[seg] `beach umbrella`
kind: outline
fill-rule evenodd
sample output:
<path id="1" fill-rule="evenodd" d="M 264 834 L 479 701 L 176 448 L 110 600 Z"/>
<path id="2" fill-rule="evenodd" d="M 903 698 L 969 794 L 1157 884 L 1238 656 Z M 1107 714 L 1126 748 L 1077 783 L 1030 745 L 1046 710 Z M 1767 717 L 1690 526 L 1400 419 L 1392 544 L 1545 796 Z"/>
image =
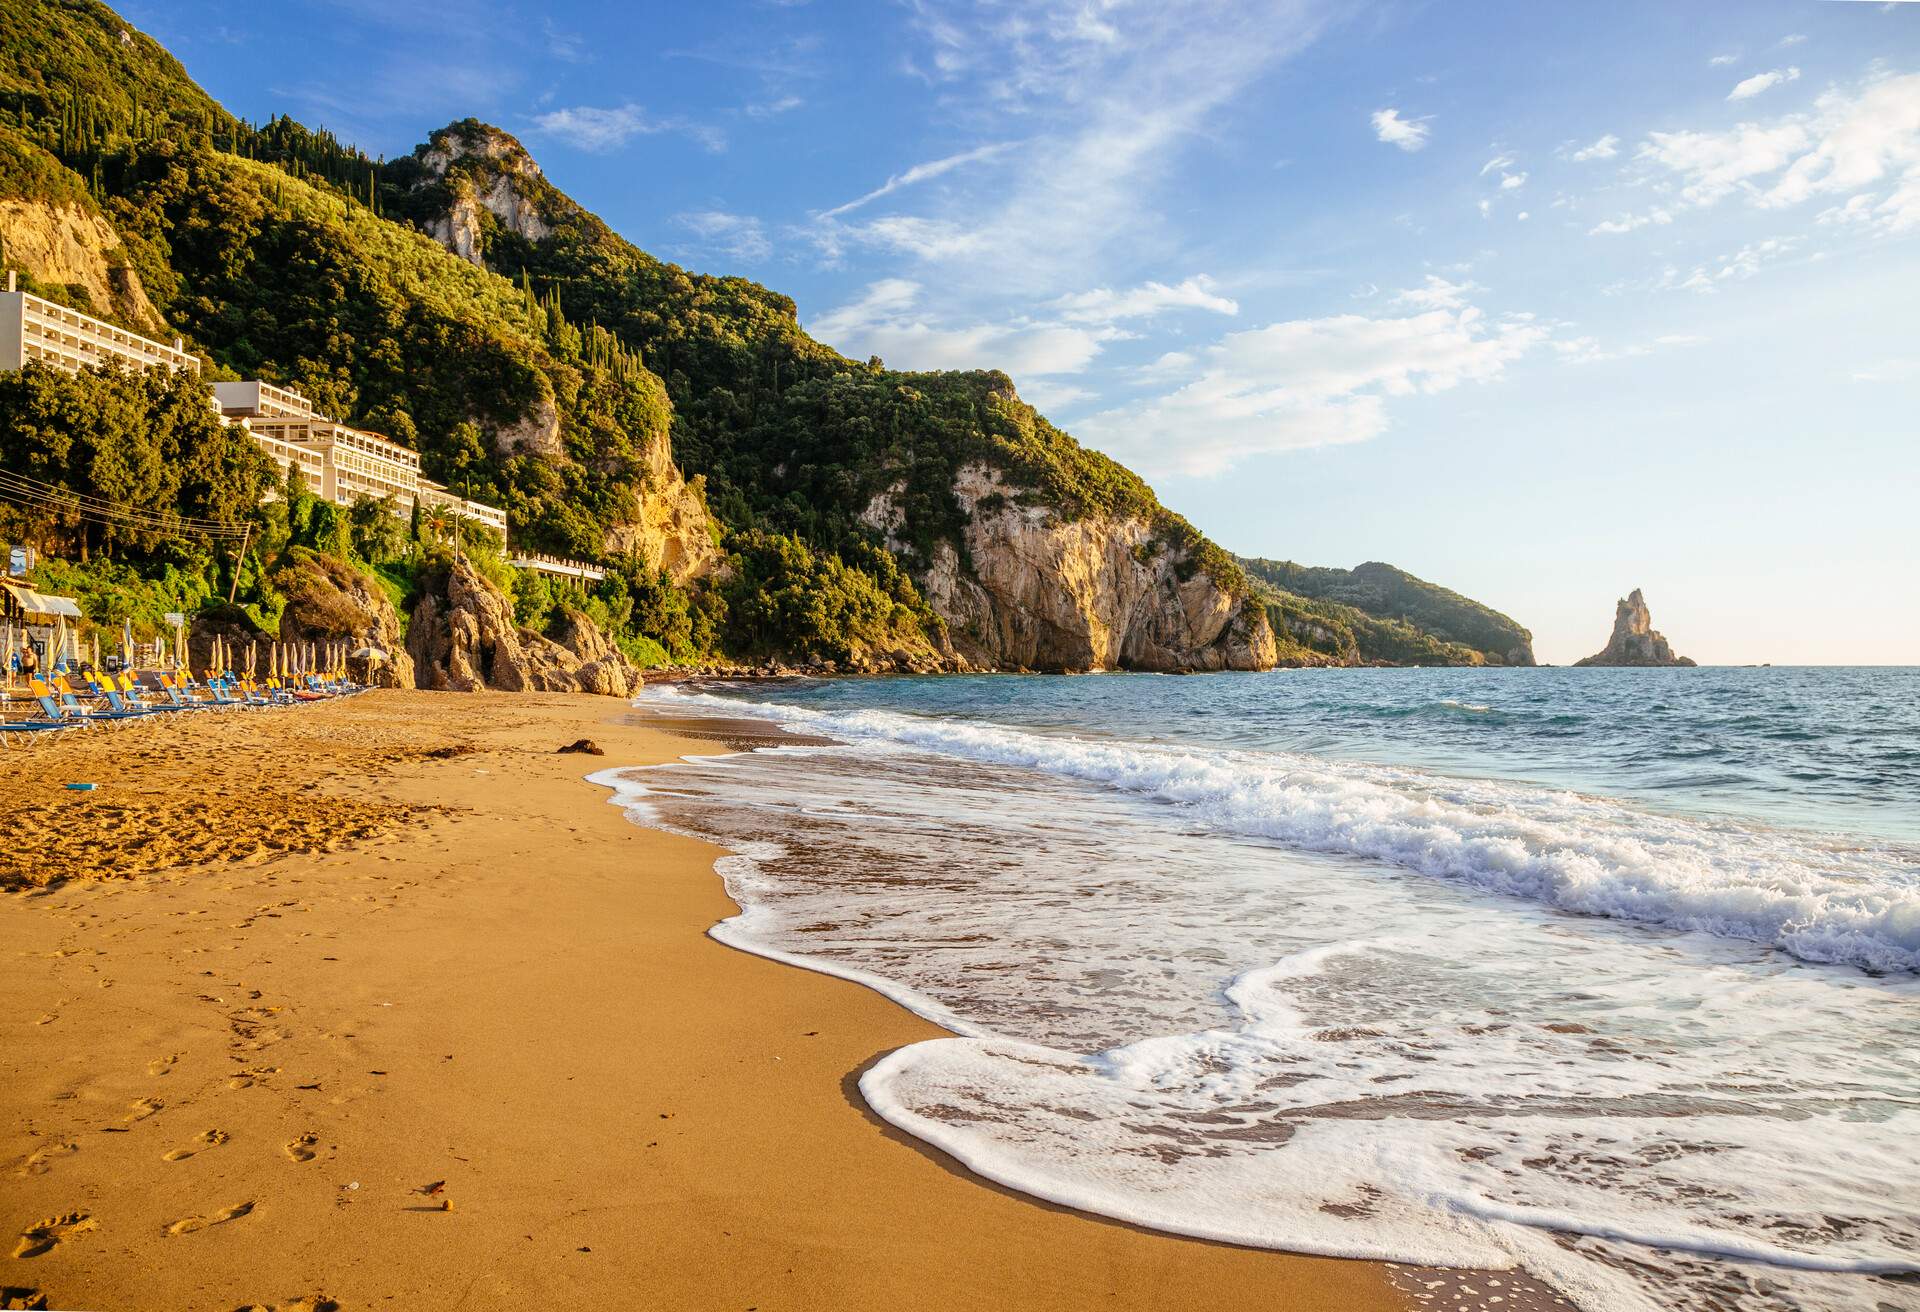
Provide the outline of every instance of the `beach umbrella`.
<path id="1" fill-rule="evenodd" d="M 99 636 L 97 630 L 92 636 L 92 662 L 96 669 L 100 666 Z"/>
<path id="2" fill-rule="evenodd" d="M 386 653 L 370 645 L 366 645 L 354 650 L 349 654 L 351 658 L 368 660 L 374 662 L 383 661 L 387 659 Z"/>
<path id="3" fill-rule="evenodd" d="M 123 619 L 122 642 L 122 662 L 123 668 L 130 668 L 134 663 L 134 644 L 130 619 Z"/>

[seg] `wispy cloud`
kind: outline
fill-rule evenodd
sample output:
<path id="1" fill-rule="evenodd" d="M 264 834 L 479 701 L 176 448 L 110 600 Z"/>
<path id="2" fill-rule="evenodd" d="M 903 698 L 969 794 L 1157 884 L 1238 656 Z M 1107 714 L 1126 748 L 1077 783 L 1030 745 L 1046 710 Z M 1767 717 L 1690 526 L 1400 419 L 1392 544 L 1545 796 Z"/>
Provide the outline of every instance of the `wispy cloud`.
<path id="1" fill-rule="evenodd" d="M 1654 132 L 1641 147 L 1637 159 L 1678 186 L 1678 202 L 1685 207 L 1708 207 L 1737 194 L 1761 209 L 1786 209 L 1824 195 L 1847 198 L 1817 217 L 1823 222 L 1857 222 L 1889 235 L 1920 227 L 1920 74 L 1874 77 L 1851 89 L 1834 88 L 1820 95 L 1812 109 L 1721 130 Z M 1604 226 L 1596 231 L 1627 231 L 1631 228 Z"/>
<path id="2" fill-rule="evenodd" d="M 1589 230 L 1589 235 L 1618 235 L 1627 233 L 1649 226 L 1662 226 L 1671 224 L 1674 220 L 1671 211 L 1656 208 L 1643 213 L 1624 215 L 1616 219 L 1602 221 Z"/>
<path id="3" fill-rule="evenodd" d="M 1798 80 L 1802 71 L 1794 65 L 1753 75 L 1736 84 L 1727 97 L 1728 101 L 1740 101 L 1750 99 L 1776 86 Z"/>
<path id="4" fill-rule="evenodd" d="M 1399 294 L 1401 304 L 1434 306 L 1399 318 L 1351 314 L 1285 322 L 1227 335 L 1200 352 L 1183 353 L 1162 372 L 1181 375 L 1175 390 L 1092 415 L 1075 426 L 1082 437 L 1152 473 L 1217 475 L 1254 456 L 1280 451 L 1365 441 L 1388 430 L 1392 399 L 1445 391 L 1467 383 L 1490 381 L 1551 336 L 1551 329 L 1523 315 L 1490 321 L 1464 298 L 1469 287 L 1430 277 L 1424 287 Z"/>
<path id="5" fill-rule="evenodd" d="M 1013 143 L 1001 142 L 984 145 L 928 162 L 917 164 L 897 174 L 891 175 L 878 187 L 852 200 L 823 212 L 820 217 L 826 219 L 836 218 L 902 189 L 943 175 L 963 166 L 993 158 L 1008 151 Z"/>
<path id="6" fill-rule="evenodd" d="M 1618 153 L 1620 138 L 1612 134 L 1606 134 L 1586 146 L 1571 151 L 1568 158 L 1575 162 L 1588 162 L 1594 160 L 1613 159 Z"/>
<path id="7" fill-rule="evenodd" d="M 1104 344 L 1119 335 L 1109 328 L 1019 318 L 1005 322 L 949 322 L 923 304 L 923 285 L 910 279 L 888 278 L 869 285 L 860 297 L 806 324 L 809 332 L 851 357 L 879 356 L 894 368 L 918 370 L 999 368 L 1016 379 L 1078 373 L 1094 360 Z"/>
<path id="8" fill-rule="evenodd" d="M 772 255 L 773 246 L 760 219 L 719 210 L 685 212 L 676 217 L 676 222 L 696 235 L 705 249 L 717 252 L 741 263 L 756 263 L 764 261 Z"/>
<path id="9" fill-rule="evenodd" d="M 543 19 L 543 32 L 548 53 L 565 62 L 574 63 L 590 62 L 592 56 L 584 38 L 578 33 L 566 31 L 558 27 L 549 16 Z"/>
<path id="10" fill-rule="evenodd" d="M 1211 128 L 1214 115 L 1272 65 L 1307 45 L 1336 11 L 1326 0 L 1197 0 L 1186 6 L 1134 6 L 1121 24 L 1107 6 L 1078 0 L 1036 0 L 1020 5 L 977 5 L 965 0 L 915 0 L 908 11 L 915 41 L 901 69 L 927 85 L 944 130 L 987 143 L 918 167 L 955 163 L 930 187 L 925 171 L 903 170 L 876 189 L 884 198 L 857 197 L 812 220 L 811 238 L 826 262 L 842 261 L 853 247 L 893 255 L 943 303 L 996 299 L 981 289 L 1019 287 L 1027 298 L 1056 296 L 1098 284 L 1119 261 L 1140 269 L 1177 257 L 1178 240 L 1160 186 L 1180 165 L 1186 142 Z M 966 261 L 965 277 L 925 277 L 918 266 Z"/>
<path id="11" fill-rule="evenodd" d="M 803 107 L 805 103 L 804 99 L 797 95 L 784 95 L 769 101 L 750 104 L 744 108 L 744 113 L 749 117 L 763 120 L 778 117 Z"/>
<path id="12" fill-rule="evenodd" d="M 1414 119 L 1402 118 L 1399 109 L 1390 107 L 1377 110 L 1371 115 L 1371 122 L 1378 140 L 1409 152 L 1416 152 L 1427 146 L 1430 136 L 1430 116 Z"/>
<path id="13" fill-rule="evenodd" d="M 595 152 L 608 152 L 624 146 L 636 137 L 666 134 L 681 134 L 693 139 L 705 149 L 716 153 L 726 148 L 725 136 L 718 129 L 677 116 L 656 117 L 637 104 L 629 103 L 615 107 L 604 108 L 585 106 L 567 107 L 535 115 L 534 123 L 540 131 L 583 150 Z"/>
<path id="14" fill-rule="evenodd" d="M 1168 310 L 1197 309 L 1232 316 L 1239 312 L 1236 301 L 1217 294 L 1213 280 L 1205 275 L 1197 275 L 1174 285 L 1151 281 L 1130 289 L 1116 290 L 1105 288 L 1065 296 L 1055 301 L 1052 306 L 1066 319 L 1074 322 L 1109 323 L 1125 319 L 1151 316 Z"/>

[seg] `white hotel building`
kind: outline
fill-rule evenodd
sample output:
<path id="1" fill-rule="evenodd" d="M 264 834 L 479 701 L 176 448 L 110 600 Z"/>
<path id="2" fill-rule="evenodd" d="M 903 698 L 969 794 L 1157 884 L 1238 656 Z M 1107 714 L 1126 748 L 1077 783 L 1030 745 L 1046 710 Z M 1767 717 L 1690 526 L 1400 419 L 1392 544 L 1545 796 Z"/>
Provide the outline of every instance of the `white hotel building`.
<path id="1" fill-rule="evenodd" d="M 211 400 L 226 420 L 244 425 L 283 474 L 297 464 L 310 490 L 338 504 L 349 505 L 362 493 L 378 499 L 392 497 L 397 513 L 408 514 L 415 500 L 424 508 L 442 508 L 487 525 L 507 540 L 507 515 L 502 509 L 459 497 L 421 473 L 418 453 L 381 435 L 340 424 L 316 412 L 311 402 L 293 391 L 260 381 L 214 383 Z M 9 270 L 6 291 L 0 293 L 0 370 L 16 370 L 36 362 L 69 372 L 117 361 L 139 368 L 162 367 L 199 373 L 200 363 L 177 339 L 171 347 L 15 288 L 15 275 Z"/>
<path id="2" fill-rule="evenodd" d="M 6 290 L 0 293 L 0 370 L 18 370 L 28 363 L 41 363 L 70 372 L 120 359 L 141 368 L 156 367 L 199 373 L 199 359 L 184 350 L 178 338 L 171 347 L 18 289 L 14 272 L 9 270 Z"/>

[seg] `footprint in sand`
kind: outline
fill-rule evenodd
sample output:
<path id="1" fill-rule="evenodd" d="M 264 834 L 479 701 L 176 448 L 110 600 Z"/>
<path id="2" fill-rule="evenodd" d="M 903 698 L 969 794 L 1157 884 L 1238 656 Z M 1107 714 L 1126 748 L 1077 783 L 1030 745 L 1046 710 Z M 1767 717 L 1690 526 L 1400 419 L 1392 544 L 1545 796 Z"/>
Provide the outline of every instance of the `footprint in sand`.
<path id="1" fill-rule="evenodd" d="M 16 1173 L 23 1176 L 44 1175 L 51 1169 L 54 1161 L 79 1151 L 76 1142 L 62 1142 L 44 1146 L 27 1155 L 18 1166 Z"/>
<path id="2" fill-rule="evenodd" d="M 317 1155 L 318 1136 L 310 1132 L 302 1135 L 284 1146 L 284 1151 L 291 1160 L 301 1163 L 313 1160 Z"/>
<path id="3" fill-rule="evenodd" d="M 0 1309 L 12 1310 L 17 1309 L 23 1312 L 41 1312 L 48 1307 L 47 1296 L 35 1288 L 10 1286 L 0 1287 Z"/>
<path id="4" fill-rule="evenodd" d="M 237 1090 L 250 1088 L 279 1072 L 279 1067 L 262 1066 L 249 1068 L 238 1073 L 229 1079 L 229 1088 Z"/>
<path id="5" fill-rule="evenodd" d="M 67 1237 L 95 1229 L 97 1225 L 86 1212 L 77 1211 L 43 1220 L 23 1231 L 12 1255 L 15 1259 L 27 1259 L 41 1256 L 54 1248 Z"/>
<path id="6" fill-rule="evenodd" d="M 234 1312 L 340 1312 L 340 1303 L 322 1295 L 314 1295 L 274 1304 L 252 1303 L 236 1308 Z"/>
<path id="7" fill-rule="evenodd" d="M 201 1151 L 228 1142 L 230 1137 L 227 1132 L 211 1128 L 198 1136 L 191 1146 L 173 1149 L 163 1155 L 163 1160 L 170 1163 L 189 1159 Z"/>
<path id="8" fill-rule="evenodd" d="M 161 1058 L 157 1058 L 148 1064 L 147 1071 L 150 1076 L 161 1076 L 169 1074 L 173 1066 L 179 1059 L 178 1053 Z"/>
<path id="9" fill-rule="evenodd" d="M 241 1218 L 251 1213 L 257 1204 L 249 1201 L 216 1212 L 209 1216 L 196 1215 L 183 1218 L 166 1227 L 166 1235 L 178 1236 L 192 1233 Z"/>
<path id="10" fill-rule="evenodd" d="M 165 1104 L 160 1100 L 152 1098 L 140 1098 L 129 1105 L 129 1113 L 124 1119 L 127 1124 L 136 1123 L 152 1116 L 162 1110 Z"/>

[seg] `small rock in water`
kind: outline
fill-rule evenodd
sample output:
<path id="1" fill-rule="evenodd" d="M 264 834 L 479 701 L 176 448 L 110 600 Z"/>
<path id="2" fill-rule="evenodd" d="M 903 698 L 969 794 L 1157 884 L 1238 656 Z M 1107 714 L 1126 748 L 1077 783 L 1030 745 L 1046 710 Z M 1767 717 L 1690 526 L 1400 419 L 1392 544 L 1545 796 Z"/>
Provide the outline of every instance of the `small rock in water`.
<path id="1" fill-rule="evenodd" d="M 589 754 L 598 756 L 604 755 L 604 751 L 596 744 L 592 740 L 583 738 L 557 749 L 557 753 L 574 753 Z"/>

